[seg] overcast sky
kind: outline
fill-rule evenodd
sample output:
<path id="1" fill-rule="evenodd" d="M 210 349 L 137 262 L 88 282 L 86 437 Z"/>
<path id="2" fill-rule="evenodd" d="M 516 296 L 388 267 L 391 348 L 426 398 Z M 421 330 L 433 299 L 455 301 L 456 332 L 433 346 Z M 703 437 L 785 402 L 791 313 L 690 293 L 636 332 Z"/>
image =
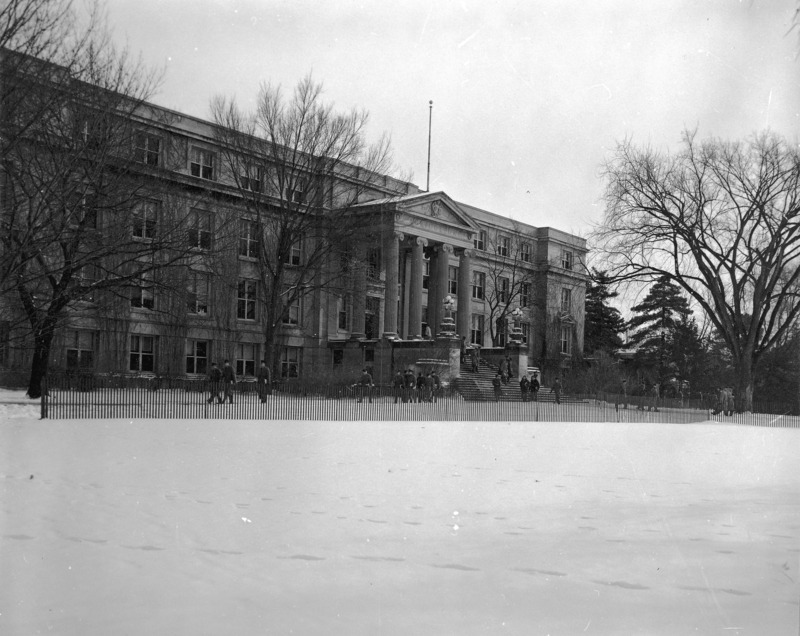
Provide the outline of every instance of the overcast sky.
<path id="1" fill-rule="evenodd" d="M 684 128 L 698 128 L 701 137 L 741 138 L 768 127 L 796 143 L 800 121 L 800 42 L 796 31 L 790 31 L 796 0 L 515 0 L 407 0 L 391 3 L 375 0 L 108 0 L 108 15 L 117 39 L 142 52 L 145 62 L 166 67 L 165 82 L 153 102 L 207 119 L 209 99 L 216 94 L 235 95 L 243 106 L 251 105 L 263 80 L 291 88 L 308 72 L 325 85 L 327 98 L 341 108 L 362 107 L 371 113 L 371 134 L 391 133 L 397 165 L 424 189 L 426 184 L 429 100 L 434 100 L 430 190 L 443 190 L 453 199 L 538 226 L 548 225 L 584 235 L 602 218 L 600 166 L 618 141 L 628 137 L 639 143 L 674 149 Z"/>

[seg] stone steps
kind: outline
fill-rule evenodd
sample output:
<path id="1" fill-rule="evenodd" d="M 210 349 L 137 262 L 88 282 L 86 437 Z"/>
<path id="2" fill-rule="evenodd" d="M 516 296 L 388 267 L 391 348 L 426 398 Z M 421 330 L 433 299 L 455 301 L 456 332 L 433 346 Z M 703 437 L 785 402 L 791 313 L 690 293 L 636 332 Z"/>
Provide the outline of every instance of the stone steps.
<path id="1" fill-rule="evenodd" d="M 496 401 L 492 381 L 497 371 L 481 360 L 477 372 L 473 372 L 470 362 L 461 365 L 460 372 L 457 382 L 457 389 L 465 401 Z M 519 378 L 511 378 L 508 384 L 502 384 L 500 401 L 509 402 L 523 402 L 519 386 Z M 537 397 L 539 402 L 555 403 L 555 396 L 548 387 L 541 386 Z M 561 403 L 574 403 L 583 401 L 561 393 Z"/>

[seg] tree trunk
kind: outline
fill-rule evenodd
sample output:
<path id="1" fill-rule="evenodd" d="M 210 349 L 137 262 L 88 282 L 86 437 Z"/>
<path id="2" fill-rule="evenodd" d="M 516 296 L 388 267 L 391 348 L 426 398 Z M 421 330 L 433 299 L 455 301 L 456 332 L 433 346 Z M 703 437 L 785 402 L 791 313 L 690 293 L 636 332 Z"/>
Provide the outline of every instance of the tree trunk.
<path id="1" fill-rule="evenodd" d="M 30 398 L 35 399 L 41 397 L 42 393 L 42 381 L 47 373 L 52 342 L 54 332 L 55 320 L 47 317 L 42 325 L 35 331 L 33 356 L 29 381 L 29 385 L 27 393 Z"/>
<path id="2" fill-rule="evenodd" d="M 745 355 L 737 361 L 736 368 L 735 405 L 737 412 L 750 412 L 753 408 L 753 368 L 754 364 L 751 356 Z"/>

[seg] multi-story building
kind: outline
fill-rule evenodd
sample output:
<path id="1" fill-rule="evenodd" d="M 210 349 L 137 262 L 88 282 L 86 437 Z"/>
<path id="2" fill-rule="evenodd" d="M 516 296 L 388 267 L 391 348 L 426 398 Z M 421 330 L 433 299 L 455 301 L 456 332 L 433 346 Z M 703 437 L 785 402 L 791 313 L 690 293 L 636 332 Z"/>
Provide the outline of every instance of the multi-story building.
<path id="1" fill-rule="evenodd" d="M 531 365 L 556 368 L 582 351 L 586 242 L 582 238 L 548 227 L 536 227 L 456 201 L 443 192 L 424 192 L 413 184 L 378 174 L 348 173 L 340 178 L 361 181 L 358 197 L 346 214 L 357 221 L 347 243 L 329 251 L 324 262 L 313 265 L 319 270 L 342 270 L 336 278 L 297 273 L 307 266 L 310 238 L 293 243 L 284 260 L 286 286 L 303 284 L 305 290 L 285 306 L 274 329 L 274 346 L 266 345 L 265 324 L 269 301 L 259 269 L 260 234 L 270 227 L 252 214 L 243 197 L 266 187 L 260 170 L 233 177 L 218 125 L 149 104 L 133 112 L 132 156 L 128 180 L 148 180 L 148 193 L 132 204 L 128 218 L 103 219 L 102 209 L 94 213 L 92 232 L 119 231 L 122 222 L 132 244 L 153 240 L 167 216 L 181 219 L 189 249 L 182 258 L 144 276 L 121 293 L 87 293 L 63 310 L 49 356 L 51 371 L 205 376 L 211 362 L 229 358 L 240 376 L 253 376 L 262 357 L 270 357 L 279 378 L 349 378 L 361 366 L 372 366 L 378 381 L 388 381 L 395 367 L 413 362 L 413 356 L 436 357 L 436 337 L 445 318 L 452 316 L 458 339 L 487 348 L 504 348 L 515 326 Z M 0 366 L 16 373 L 30 365 L 29 339 L 12 337 L 25 332 L 24 323 L 12 319 L 16 302 L 11 285 L 4 294 L 0 335 Z M 278 195 L 302 203 L 304 178 L 299 178 L 291 190 Z M 81 271 L 89 288 L 100 272 Z"/>

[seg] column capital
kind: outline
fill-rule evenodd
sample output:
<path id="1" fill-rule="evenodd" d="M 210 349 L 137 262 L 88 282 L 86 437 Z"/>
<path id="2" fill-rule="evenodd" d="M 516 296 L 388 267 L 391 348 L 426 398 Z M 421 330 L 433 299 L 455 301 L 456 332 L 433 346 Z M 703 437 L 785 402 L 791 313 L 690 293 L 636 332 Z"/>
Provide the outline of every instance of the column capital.
<path id="1" fill-rule="evenodd" d="M 454 248 L 452 245 L 448 244 L 440 244 L 442 245 L 438 246 L 438 250 L 442 253 L 446 254 L 451 255 L 454 253 Z"/>
<path id="2" fill-rule="evenodd" d="M 396 230 L 394 231 L 393 232 L 393 238 L 400 242 L 404 240 L 406 236 L 403 232 Z"/>
<path id="3" fill-rule="evenodd" d="M 462 258 L 472 258 L 475 256 L 475 252 L 473 248 L 459 248 L 458 252 L 458 256 Z"/>
<path id="4" fill-rule="evenodd" d="M 428 246 L 428 241 L 426 238 L 420 237 L 413 237 L 412 241 L 412 245 L 416 245 L 419 246 L 424 247 Z"/>

